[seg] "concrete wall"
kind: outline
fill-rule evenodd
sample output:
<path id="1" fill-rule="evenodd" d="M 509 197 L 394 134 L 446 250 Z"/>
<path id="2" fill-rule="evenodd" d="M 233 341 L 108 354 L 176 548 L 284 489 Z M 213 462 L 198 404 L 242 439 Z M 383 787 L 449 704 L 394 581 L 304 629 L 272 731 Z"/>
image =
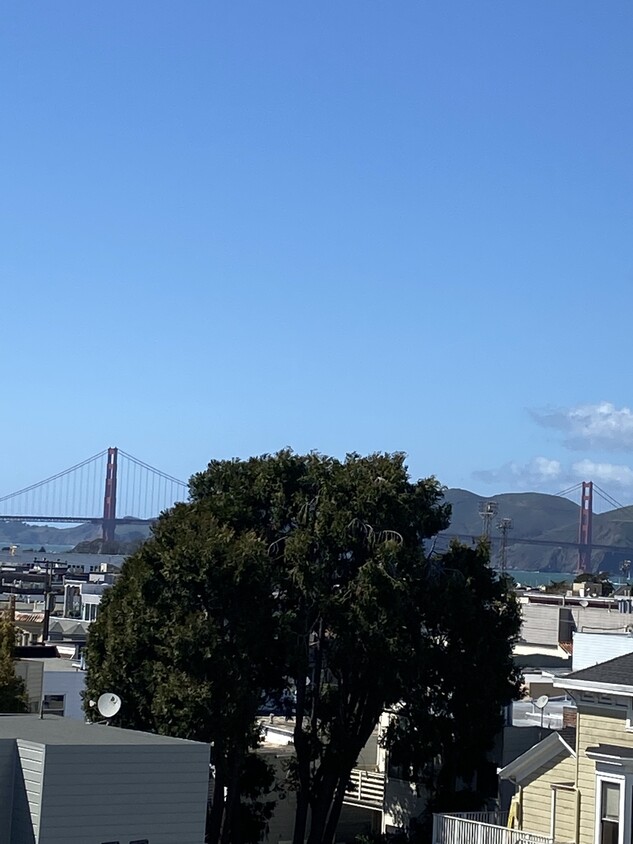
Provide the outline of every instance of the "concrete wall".
<path id="1" fill-rule="evenodd" d="M 573 632 L 596 633 L 603 631 L 616 631 L 625 633 L 629 625 L 633 624 L 633 615 L 619 613 L 616 601 L 611 604 L 607 602 L 602 607 L 583 607 L 578 604 L 573 605 L 558 603 L 546 604 L 521 602 L 522 622 L 520 636 L 522 645 L 537 645 L 545 647 L 556 647 L 559 641 L 572 642 Z"/>
<path id="2" fill-rule="evenodd" d="M 83 711 L 81 694 L 85 689 L 85 672 L 79 670 L 75 671 L 63 671 L 45 670 L 43 678 L 43 695 L 64 695 L 64 717 L 76 720 L 85 721 L 85 715 Z"/>
<path id="3" fill-rule="evenodd" d="M 164 745 L 113 746 L 47 745 L 42 810 L 42 831 L 37 844 L 102 844 L 107 841 L 127 841 L 146 838 L 153 844 L 203 844 L 209 769 L 209 747 L 192 743 L 188 746 L 168 747 Z"/>
<path id="4" fill-rule="evenodd" d="M 543 645 L 557 647 L 559 640 L 559 605 L 546 605 L 526 603 L 521 603 L 522 621 L 520 636 L 521 640 L 527 643 L 535 645 Z"/>

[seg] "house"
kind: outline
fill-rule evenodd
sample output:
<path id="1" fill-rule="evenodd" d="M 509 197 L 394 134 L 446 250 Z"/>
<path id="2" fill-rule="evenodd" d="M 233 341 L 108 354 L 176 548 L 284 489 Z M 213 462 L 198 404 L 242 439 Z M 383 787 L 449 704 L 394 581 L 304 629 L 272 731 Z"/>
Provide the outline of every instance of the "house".
<path id="1" fill-rule="evenodd" d="M 622 596 L 600 597 L 585 597 L 578 595 L 562 595 L 548 594 L 538 591 L 526 591 L 519 595 L 522 617 L 520 637 L 515 647 L 515 660 L 524 667 L 554 667 L 569 668 L 572 651 L 572 641 L 576 632 L 616 632 L 624 634 L 633 629 L 633 600 Z"/>
<path id="2" fill-rule="evenodd" d="M 435 816 L 433 844 L 465 844 L 476 839 L 479 844 L 519 844 L 550 844 L 554 842 L 573 842 L 577 844 L 628 844 L 633 838 L 633 653 L 629 653 L 554 679 L 554 685 L 574 698 L 577 706 L 576 725 L 550 735 L 499 771 L 500 780 L 512 783 L 515 792 L 510 814 L 512 829 L 482 822 L 482 818 L 453 814 Z"/>
<path id="3" fill-rule="evenodd" d="M 418 818 L 427 806 L 428 794 L 413 772 L 402 765 L 380 740 L 397 712 L 385 711 L 361 753 L 351 774 L 337 830 L 337 840 L 350 841 L 361 835 L 392 835 L 408 829 L 412 820 Z M 260 724 L 264 742 L 260 752 L 265 753 L 268 761 L 278 763 L 277 787 L 282 791 L 287 768 L 287 759 L 293 755 L 293 722 L 273 718 Z M 514 727 L 508 724 L 501 731 L 490 757 L 496 762 L 490 765 L 493 777 L 498 764 L 504 764 L 517 757 L 536 742 L 539 736 L 551 733 L 536 726 Z M 288 789 L 283 802 L 276 806 L 267 837 L 268 841 L 286 841 L 292 838 L 294 818 L 294 793 Z"/>
<path id="4" fill-rule="evenodd" d="M 0 717 L 0 844 L 203 844 L 208 796 L 210 747 L 205 744 L 95 724 L 87 724 L 55 716 L 9 715 Z"/>

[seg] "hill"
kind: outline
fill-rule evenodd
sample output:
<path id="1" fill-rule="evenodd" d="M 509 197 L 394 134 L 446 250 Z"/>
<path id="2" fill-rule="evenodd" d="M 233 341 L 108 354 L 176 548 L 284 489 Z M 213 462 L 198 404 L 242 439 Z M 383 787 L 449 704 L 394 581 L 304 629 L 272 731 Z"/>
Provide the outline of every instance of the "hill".
<path id="1" fill-rule="evenodd" d="M 506 493 L 497 495 L 492 498 L 480 496 L 467 490 L 455 488 L 445 490 L 446 501 L 452 505 L 452 516 L 450 528 L 438 540 L 438 547 L 448 541 L 451 534 L 457 534 L 474 540 L 481 535 L 483 523 L 478 511 L 484 502 L 494 500 L 498 505 L 498 513 L 494 520 L 492 533 L 493 559 L 498 560 L 500 543 L 497 524 L 501 518 L 510 517 L 513 523 L 508 550 L 508 565 L 510 569 L 531 571 L 572 572 L 576 570 L 578 557 L 576 549 L 562 547 L 556 543 L 576 542 L 578 537 L 579 505 L 565 498 L 541 493 Z M 36 548 L 43 546 L 79 546 L 86 551 L 99 547 L 100 526 L 88 524 L 59 528 L 46 525 L 37 525 L 4 521 L 0 520 L 0 546 L 14 544 Z M 622 560 L 628 557 L 633 558 L 633 508 L 622 508 L 594 515 L 593 528 L 593 541 L 598 544 L 629 547 L 630 551 L 616 552 L 593 551 L 591 569 L 618 572 Z M 123 525 L 117 528 L 117 541 L 130 550 L 150 534 L 147 525 Z M 553 544 L 545 546 L 531 546 L 514 542 L 518 538 L 536 539 Z"/>
<path id="2" fill-rule="evenodd" d="M 511 569 L 575 572 L 578 558 L 576 550 L 555 545 L 560 542 L 576 542 L 578 537 L 579 505 L 565 498 L 541 493 L 509 493 L 487 498 L 462 489 L 447 489 L 445 498 L 453 507 L 451 525 L 446 534 L 456 533 L 478 538 L 482 531 L 482 520 L 479 514 L 480 505 L 489 500 L 497 501 L 499 509 L 493 524 L 493 556 L 499 556 L 500 540 L 497 524 L 502 517 L 510 517 L 513 523 L 510 539 L 524 538 L 552 542 L 551 546 L 533 546 L 510 542 L 508 549 L 508 565 Z M 624 508 L 593 515 L 593 541 L 598 544 L 633 547 L 633 509 Z M 617 572 L 623 559 L 633 556 L 632 551 L 612 552 L 594 551 L 592 555 L 592 569 Z"/>
<path id="3" fill-rule="evenodd" d="M 4 546 L 12 544 L 37 548 L 44 546 L 68 546 L 73 547 L 79 544 L 93 541 L 102 535 L 100 525 L 90 524 L 82 524 L 71 527 L 56 527 L 48 525 L 32 524 L 22 522 L 4 521 L 0 517 L 0 545 Z M 120 541 L 131 542 L 140 538 L 145 539 L 149 534 L 149 527 L 145 525 L 132 525 L 128 524 L 117 527 L 116 536 Z"/>

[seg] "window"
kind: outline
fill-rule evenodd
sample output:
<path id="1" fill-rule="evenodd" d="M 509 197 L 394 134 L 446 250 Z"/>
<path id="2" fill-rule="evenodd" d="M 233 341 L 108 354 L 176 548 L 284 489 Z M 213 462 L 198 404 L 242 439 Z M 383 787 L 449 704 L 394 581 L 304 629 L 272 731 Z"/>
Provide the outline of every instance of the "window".
<path id="1" fill-rule="evenodd" d="M 620 800 L 621 792 L 620 783 L 606 780 L 600 780 L 600 789 L 599 840 L 598 844 L 618 844 L 619 840 L 620 814 Z"/>
<path id="2" fill-rule="evenodd" d="M 65 708 L 65 695 L 45 695 L 43 699 L 43 709 L 44 713 L 52 714 L 62 716 L 64 716 Z"/>

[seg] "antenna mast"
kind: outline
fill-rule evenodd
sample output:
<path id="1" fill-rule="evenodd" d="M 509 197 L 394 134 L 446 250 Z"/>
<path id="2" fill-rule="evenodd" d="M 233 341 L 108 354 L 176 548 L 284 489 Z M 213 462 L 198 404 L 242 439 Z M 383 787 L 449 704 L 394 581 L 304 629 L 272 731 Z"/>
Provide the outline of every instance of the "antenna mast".
<path id="1" fill-rule="evenodd" d="M 502 536 L 501 549 L 501 564 L 500 568 L 502 576 L 506 574 L 507 562 L 508 532 L 513 528 L 512 519 L 508 517 L 503 517 L 497 526 L 500 531 Z"/>
<path id="2" fill-rule="evenodd" d="M 492 529 L 492 522 L 498 511 L 498 503 L 495 501 L 486 501 L 480 503 L 479 510 L 479 514 L 482 519 L 483 524 L 482 537 L 483 538 L 490 542 Z"/>

